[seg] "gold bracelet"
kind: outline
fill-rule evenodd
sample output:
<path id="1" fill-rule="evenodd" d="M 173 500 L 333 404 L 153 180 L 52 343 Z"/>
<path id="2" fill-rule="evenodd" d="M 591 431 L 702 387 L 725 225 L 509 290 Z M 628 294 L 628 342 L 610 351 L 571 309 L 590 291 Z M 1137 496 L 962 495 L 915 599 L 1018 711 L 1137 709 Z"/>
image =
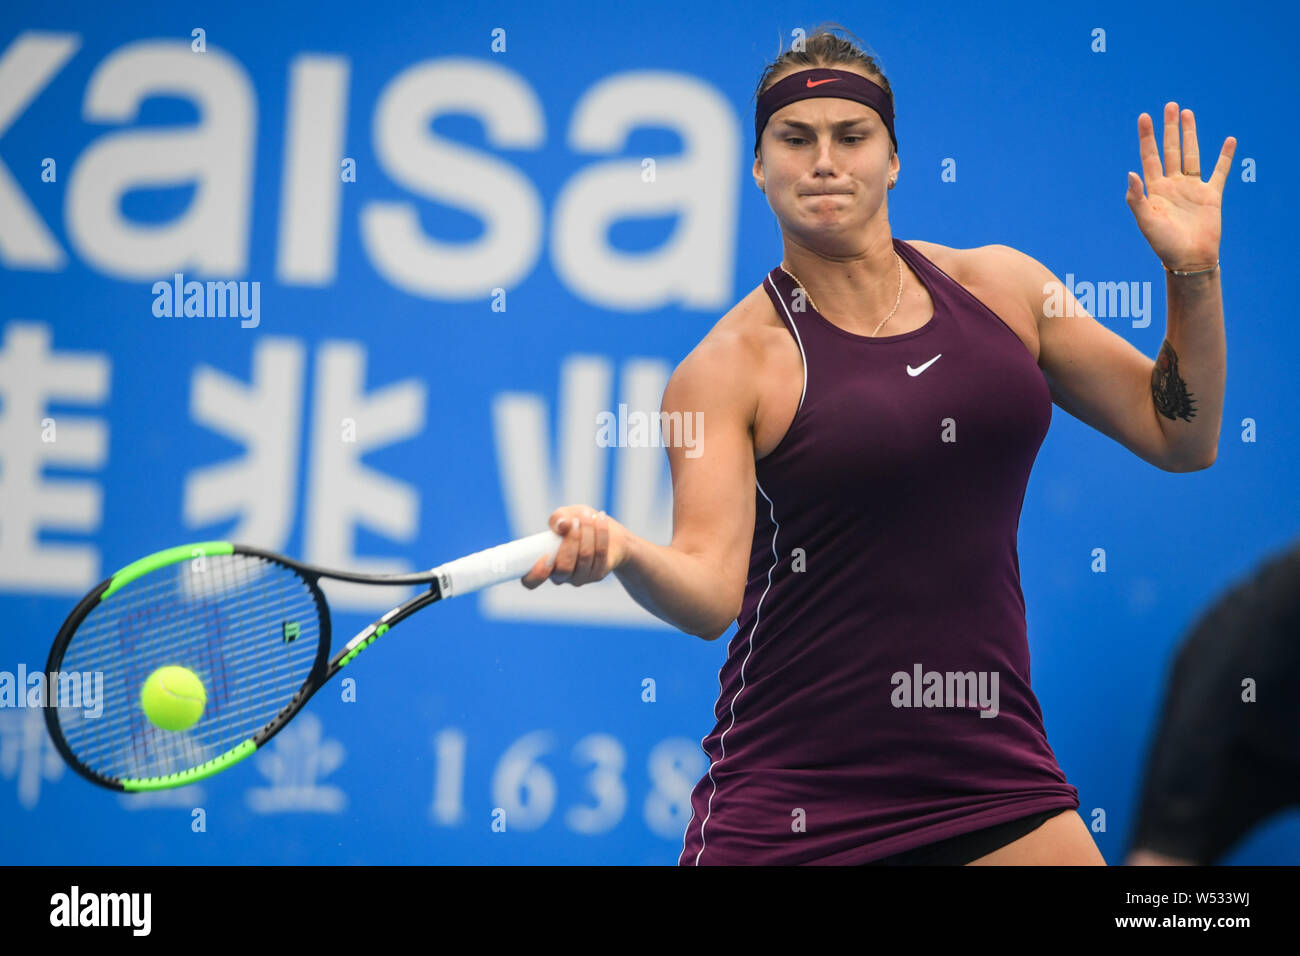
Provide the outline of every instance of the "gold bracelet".
<path id="1" fill-rule="evenodd" d="M 1181 276 L 1192 276 L 1210 273 L 1219 268 L 1219 262 L 1217 259 L 1215 266 L 1209 268 L 1204 270 L 1192 271 L 1185 271 L 1171 270 L 1165 265 L 1166 271 L 1174 275 Z M 1162 266 L 1164 265 L 1162 260 Z"/>

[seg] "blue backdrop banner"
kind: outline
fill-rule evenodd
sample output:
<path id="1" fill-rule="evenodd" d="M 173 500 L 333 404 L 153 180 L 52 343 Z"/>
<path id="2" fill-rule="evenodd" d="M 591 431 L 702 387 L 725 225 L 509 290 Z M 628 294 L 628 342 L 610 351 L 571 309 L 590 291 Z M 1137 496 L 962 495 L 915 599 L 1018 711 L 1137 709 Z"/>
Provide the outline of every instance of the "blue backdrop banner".
<path id="1" fill-rule="evenodd" d="M 0 863 L 676 863 L 731 632 L 712 644 L 674 630 L 635 604 L 613 577 L 584 588 L 504 584 L 416 615 L 328 685 L 272 743 L 237 768 L 181 790 L 129 795 L 96 788 L 63 764 L 28 693 L 61 623 L 83 593 L 135 558 L 185 541 L 235 540 L 329 567 L 376 573 L 413 571 L 543 529 L 556 506 L 586 502 L 660 545 L 673 535 L 669 461 L 653 424 L 672 369 L 782 259 L 781 231 L 751 175 L 753 94 L 765 64 L 818 23 L 785 4 L 696 5 L 291 3 L 8 5 L 0 15 L 0 622 Z M 1122 863 L 1166 674 L 1186 629 L 1217 594 L 1297 534 L 1297 446 L 1285 357 L 1298 337 L 1285 306 L 1293 266 L 1294 124 L 1283 122 L 1292 29 L 1195 2 L 1176 18 L 1114 2 L 1088 12 L 1026 4 L 854 7 L 840 21 L 875 48 L 894 89 L 902 171 L 889 199 L 892 233 L 961 248 L 1004 243 L 1040 259 L 1098 321 L 1153 358 L 1165 336 L 1165 275 L 1124 201 L 1126 172 L 1140 169 L 1136 118 L 1174 100 L 1195 110 L 1204 156 L 1239 140 L 1224 198 L 1222 276 L 1231 362 L 1218 461 L 1200 473 L 1163 473 L 1058 408 L 1028 487 L 1019 534 L 1034 680 L 1052 746 L 1109 863 Z M 327 582 L 338 645 L 405 595 L 397 590 Z M 1300 858 L 1300 817 L 1292 807 L 1250 834 L 1227 863 L 1293 863 Z"/>

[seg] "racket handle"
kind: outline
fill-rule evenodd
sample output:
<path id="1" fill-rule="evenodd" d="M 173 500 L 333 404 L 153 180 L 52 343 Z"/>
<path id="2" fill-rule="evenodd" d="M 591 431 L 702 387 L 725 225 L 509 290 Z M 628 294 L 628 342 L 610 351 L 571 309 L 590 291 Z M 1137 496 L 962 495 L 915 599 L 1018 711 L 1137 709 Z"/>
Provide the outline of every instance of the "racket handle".
<path id="1" fill-rule="evenodd" d="M 433 572 L 437 574 L 440 591 L 443 598 L 464 595 L 491 585 L 520 578 L 529 571 L 540 557 L 556 553 L 564 537 L 550 530 L 470 554 L 433 568 Z"/>

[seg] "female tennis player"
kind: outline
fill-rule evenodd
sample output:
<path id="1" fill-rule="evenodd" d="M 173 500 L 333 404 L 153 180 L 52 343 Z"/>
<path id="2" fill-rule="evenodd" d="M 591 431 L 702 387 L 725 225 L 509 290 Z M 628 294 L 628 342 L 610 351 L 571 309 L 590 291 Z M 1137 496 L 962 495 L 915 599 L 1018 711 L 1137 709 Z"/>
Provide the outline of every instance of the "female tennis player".
<path id="1" fill-rule="evenodd" d="M 738 622 L 720 674 L 715 727 L 702 742 L 710 764 L 695 788 L 680 864 L 1104 864 L 1048 742 L 1031 676 L 1016 532 L 1027 479 L 1056 404 L 1164 471 L 1206 469 L 1215 459 L 1224 390 L 1225 343 L 1217 260 L 1221 199 L 1235 143 L 1228 137 L 1209 182 L 1202 182 L 1193 116 L 1172 102 L 1164 113 L 1164 171 L 1147 113 L 1137 119 L 1144 181 L 1130 172 L 1127 200 L 1139 228 L 1169 273 L 1167 337 L 1155 363 L 1071 302 L 1072 312 L 1049 308 L 1055 276 L 1034 258 L 1001 244 L 966 250 L 891 236 L 888 197 L 900 171 L 891 89 L 873 56 L 821 29 L 767 68 L 757 94 L 754 176 L 781 226 L 785 259 L 717 324 L 675 370 L 664 393 L 662 412 L 703 413 L 703 455 L 670 446 L 675 522 L 669 546 L 652 544 L 583 504 L 561 507 L 549 521 L 565 539 L 552 565 L 540 560 L 522 582 L 591 583 L 612 572 L 640 605 L 687 633 L 712 641 Z"/>

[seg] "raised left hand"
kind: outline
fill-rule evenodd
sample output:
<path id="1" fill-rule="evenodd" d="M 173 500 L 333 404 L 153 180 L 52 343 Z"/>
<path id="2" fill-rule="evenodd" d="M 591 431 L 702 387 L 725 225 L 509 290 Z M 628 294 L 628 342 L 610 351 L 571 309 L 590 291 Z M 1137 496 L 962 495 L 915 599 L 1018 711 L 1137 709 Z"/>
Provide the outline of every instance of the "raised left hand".
<path id="1" fill-rule="evenodd" d="M 1130 170 L 1126 200 L 1145 238 L 1168 270 L 1196 271 L 1213 267 L 1217 261 L 1221 232 L 1221 202 L 1236 144 L 1235 137 L 1227 137 L 1208 182 L 1203 182 L 1194 116 L 1190 109 L 1181 110 L 1183 146 L 1180 150 L 1178 125 L 1180 113 L 1177 103 L 1169 102 L 1164 109 L 1164 168 L 1156 147 L 1153 120 L 1146 112 L 1138 116 L 1139 145 L 1146 191 L 1144 196 L 1142 178 Z"/>

